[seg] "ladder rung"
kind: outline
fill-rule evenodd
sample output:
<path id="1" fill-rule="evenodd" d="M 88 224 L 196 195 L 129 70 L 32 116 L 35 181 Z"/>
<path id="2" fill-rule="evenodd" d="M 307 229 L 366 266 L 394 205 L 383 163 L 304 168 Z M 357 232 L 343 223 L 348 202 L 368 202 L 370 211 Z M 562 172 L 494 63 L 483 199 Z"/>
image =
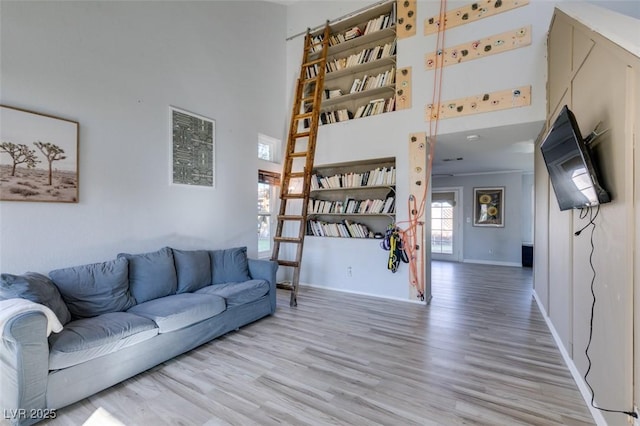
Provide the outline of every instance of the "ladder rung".
<path id="1" fill-rule="evenodd" d="M 276 287 L 280 289 L 291 290 L 293 290 L 293 286 L 289 283 L 281 282 L 276 284 Z"/>
<path id="2" fill-rule="evenodd" d="M 314 100 L 314 96 L 311 96 L 303 98 L 300 100 L 304 103 L 305 102 L 312 102 Z"/>
<path id="3" fill-rule="evenodd" d="M 322 63 L 324 60 L 324 58 L 320 58 L 320 59 L 313 60 L 309 62 L 302 64 L 303 67 L 308 67 L 317 64 Z"/>
<path id="4" fill-rule="evenodd" d="M 305 113 L 299 114 L 295 116 L 294 115 L 294 119 L 298 120 L 306 118 L 310 118 L 313 116 L 313 112 L 307 112 Z"/>
<path id="5" fill-rule="evenodd" d="M 287 194 L 282 194 L 280 198 L 283 199 L 303 199 L 305 195 L 306 194 L 300 193 L 285 193 Z"/>
<path id="6" fill-rule="evenodd" d="M 281 215 L 277 216 L 277 219 L 281 221 L 300 221 L 304 219 L 305 218 L 301 215 Z"/>
<path id="7" fill-rule="evenodd" d="M 293 172 L 289 173 L 289 178 L 292 179 L 300 178 L 304 178 L 305 174 L 305 172 Z"/>
<path id="8" fill-rule="evenodd" d="M 293 261 L 277 260 L 277 263 L 282 266 L 295 267 L 299 267 L 299 262 Z"/>
<path id="9" fill-rule="evenodd" d="M 313 76 L 315 77 L 306 78 L 302 80 L 303 85 L 304 84 L 307 84 L 315 82 L 319 79 L 319 76 Z"/>
<path id="10" fill-rule="evenodd" d="M 308 153 L 309 152 L 303 151 L 301 151 L 299 152 L 290 153 L 289 155 L 290 157 L 295 158 L 306 157 Z"/>
<path id="11" fill-rule="evenodd" d="M 310 132 L 308 130 L 307 132 L 297 133 L 293 134 L 292 137 L 294 139 L 296 139 L 308 137 L 310 136 Z"/>
<path id="12" fill-rule="evenodd" d="M 298 244 L 302 243 L 302 239 L 298 238 L 286 237 L 274 237 L 274 241 L 282 242 L 287 243 L 291 243 Z"/>

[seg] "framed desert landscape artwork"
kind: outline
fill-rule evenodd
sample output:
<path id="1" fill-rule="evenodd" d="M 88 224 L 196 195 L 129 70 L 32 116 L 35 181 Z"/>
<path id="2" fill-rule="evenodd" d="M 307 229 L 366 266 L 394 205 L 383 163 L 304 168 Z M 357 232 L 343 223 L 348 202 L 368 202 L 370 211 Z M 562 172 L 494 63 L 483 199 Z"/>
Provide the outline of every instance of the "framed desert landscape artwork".
<path id="1" fill-rule="evenodd" d="M 215 121 L 211 119 L 171 106 L 171 184 L 178 185 L 186 185 L 213 188 L 215 184 Z"/>
<path id="2" fill-rule="evenodd" d="M 79 123 L 74 121 L 12 107 L 0 105 L 0 201 L 22 201 L 78 203 L 78 145 Z"/>

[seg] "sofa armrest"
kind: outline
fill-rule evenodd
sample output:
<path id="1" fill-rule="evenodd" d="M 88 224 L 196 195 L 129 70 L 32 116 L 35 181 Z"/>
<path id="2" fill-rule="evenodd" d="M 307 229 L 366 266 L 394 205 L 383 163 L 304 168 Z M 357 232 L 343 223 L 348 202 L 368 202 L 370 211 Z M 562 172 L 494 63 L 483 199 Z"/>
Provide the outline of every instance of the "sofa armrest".
<path id="1" fill-rule="evenodd" d="M 270 260 L 249 259 L 248 262 L 250 276 L 254 279 L 263 279 L 269 282 L 270 286 L 269 296 L 271 303 L 271 313 L 274 313 L 276 309 L 276 274 L 278 267 L 277 262 Z"/>
<path id="2" fill-rule="evenodd" d="M 29 425 L 41 420 L 46 407 L 46 393 L 48 374 L 48 363 L 49 349 L 47 335 L 47 319 L 44 313 L 32 311 L 19 314 L 7 321 L 2 329 L 0 339 L 0 408 L 4 419 L 13 425 Z"/>

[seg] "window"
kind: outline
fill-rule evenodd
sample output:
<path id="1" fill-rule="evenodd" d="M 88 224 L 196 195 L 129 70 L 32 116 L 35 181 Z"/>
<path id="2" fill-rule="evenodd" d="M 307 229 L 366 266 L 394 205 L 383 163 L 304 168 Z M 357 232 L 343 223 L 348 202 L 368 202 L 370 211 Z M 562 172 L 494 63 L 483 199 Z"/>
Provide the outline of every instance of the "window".
<path id="1" fill-rule="evenodd" d="M 258 251 L 260 257 L 267 257 L 270 253 L 272 249 L 273 229 L 273 223 L 276 195 L 280 182 L 280 177 L 279 173 L 269 172 L 270 171 L 258 170 L 258 213 L 257 217 L 258 221 L 257 225 L 258 239 Z"/>
<path id="2" fill-rule="evenodd" d="M 276 150 L 280 143 L 280 141 L 274 138 L 262 134 L 258 134 L 258 158 L 267 161 L 271 162 L 275 162 L 277 156 Z"/>
<path id="3" fill-rule="evenodd" d="M 432 216 L 432 226 L 431 245 L 432 253 L 449 254 L 453 254 L 453 211 L 454 205 L 452 201 L 448 200 L 439 200 L 437 201 L 433 201 L 431 210 Z"/>

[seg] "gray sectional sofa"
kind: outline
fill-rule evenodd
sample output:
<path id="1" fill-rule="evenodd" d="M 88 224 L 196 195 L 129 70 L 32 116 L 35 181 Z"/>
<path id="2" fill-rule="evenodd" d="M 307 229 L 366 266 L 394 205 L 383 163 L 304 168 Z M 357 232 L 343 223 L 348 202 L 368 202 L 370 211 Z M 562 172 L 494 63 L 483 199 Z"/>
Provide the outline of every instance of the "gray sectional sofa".
<path id="1" fill-rule="evenodd" d="M 47 276 L 35 273 L 20 275 L 2 274 L 0 281 L 0 299 L 5 307 L 27 299 L 47 308 L 11 313 L 0 321 L 0 408 L 5 420 L 17 425 L 28 425 L 56 414 L 54 409 L 69 405 L 233 330 L 275 312 L 276 306 L 276 262 L 248 259 L 245 247 L 217 250 L 179 250 L 166 247 L 154 252 L 139 254 L 119 254 L 117 258 L 106 262 L 54 270 Z M 47 336 L 56 318 L 63 328 Z"/>

